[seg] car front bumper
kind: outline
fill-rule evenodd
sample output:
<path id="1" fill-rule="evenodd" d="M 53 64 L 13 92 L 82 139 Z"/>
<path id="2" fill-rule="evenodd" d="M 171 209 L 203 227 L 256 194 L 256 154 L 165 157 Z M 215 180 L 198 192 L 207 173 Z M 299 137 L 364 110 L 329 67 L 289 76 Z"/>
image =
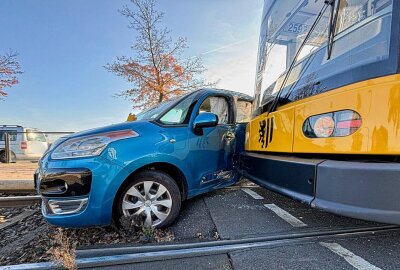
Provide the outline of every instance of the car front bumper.
<path id="1" fill-rule="evenodd" d="M 51 224 L 63 227 L 80 227 L 103 226 L 111 224 L 114 199 L 120 185 L 128 176 L 128 173 L 112 161 L 102 156 L 64 160 L 52 160 L 46 157 L 41 160 L 39 164 L 39 168 L 35 174 L 35 184 L 37 191 L 42 195 L 42 213 L 45 219 Z"/>

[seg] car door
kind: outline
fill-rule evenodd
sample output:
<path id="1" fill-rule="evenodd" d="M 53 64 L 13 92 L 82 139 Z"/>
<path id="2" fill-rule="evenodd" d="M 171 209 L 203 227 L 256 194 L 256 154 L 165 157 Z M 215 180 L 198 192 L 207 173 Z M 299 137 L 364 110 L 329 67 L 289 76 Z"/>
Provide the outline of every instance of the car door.
<path id="1" fill-rule="evenodd" d="M 235 125 L 235 116 L 233 99 L 230 95 L 212 94 L 208 94 L 199 99 L 192 113 L 191 126 L 192 128 L 194 119 L 200 114 L 205 112 L 217 114 L 218 118 L 218 126 L 203 128 L 202 135 L 196 134 L 192 129 L 189 135 L 190 165 L 194 179 L 198 179 L 198 188 L 203 192 L 212 188 L 217 188 L 234 183 L 238 179 L 238 174 L 234 168 L 233 158 L 234 158 L 236 146 Z"/>

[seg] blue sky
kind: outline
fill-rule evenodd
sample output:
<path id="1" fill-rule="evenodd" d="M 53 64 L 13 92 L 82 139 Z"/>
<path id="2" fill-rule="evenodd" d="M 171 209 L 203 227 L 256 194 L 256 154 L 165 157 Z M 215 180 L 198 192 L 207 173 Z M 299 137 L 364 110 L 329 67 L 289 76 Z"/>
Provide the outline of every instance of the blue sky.
<path id="1" fill-rule="evenodd" d="M 124 121 L 131 110 L 131 104 L 125 100 L 113 97 L 114 94 L 129 87 L 129 83 L 102 68 L 106 63 L 114 61 L 118 55 L 133 56 L 134 51 L 129 48 L 135 39 L 135 32 L 127 28 L 128 20 L 119 14 L 117 10 L 130 1 L 100 0 L 0 0 L 0 55 L 11 49 L 17 51 L 24 72 L 20 77 L 20 84 L 8 90 L 9 95 L 4 101 L 0 101 L 0 124 L 18 124 L 31 127 L 36 127 L 46 131 L 76 131 Z M 189 47 L 185 52 L 185 56 L 202 55 L 207 71 L 202 75 L 210 81 L 219 80 L 217 87 L 240 91 L 249 94 L 253 93 L 259 29 L 263 0 L 159 0 L 158 9 L 165 12 L 163 24 L 171 30 L 172 37 L 182 36 L 187 38 Z"/>

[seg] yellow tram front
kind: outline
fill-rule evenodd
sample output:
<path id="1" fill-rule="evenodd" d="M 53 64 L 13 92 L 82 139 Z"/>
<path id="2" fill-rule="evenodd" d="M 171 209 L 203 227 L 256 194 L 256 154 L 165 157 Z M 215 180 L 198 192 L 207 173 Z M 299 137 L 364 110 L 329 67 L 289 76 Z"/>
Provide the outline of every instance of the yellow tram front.
<path id="1" fill-rule="evenodd" d="M 255 90 L 254 116 L 246 131 L 246 150 L 241 161 L 244 174 L 261 185 L 317 207 L 345 215 L 365 219 L 400 224 L 400 138 L 400 84 L 399 65 L 399 21 L 400 1 L 384 0 L 315 0 L 311 1 L 265 0 L 260 37 Z"/>

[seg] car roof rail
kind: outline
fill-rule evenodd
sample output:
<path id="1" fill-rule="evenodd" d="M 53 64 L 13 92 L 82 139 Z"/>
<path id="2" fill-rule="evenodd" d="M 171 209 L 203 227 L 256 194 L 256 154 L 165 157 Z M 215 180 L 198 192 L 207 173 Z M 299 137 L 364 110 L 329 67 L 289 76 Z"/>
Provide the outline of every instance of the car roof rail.
<path id="1" fill-rule="evenodd" d="M 18 125 L 0 125 L 0 127 L 15 127 L 24 128 L 22 126 Z"/>

